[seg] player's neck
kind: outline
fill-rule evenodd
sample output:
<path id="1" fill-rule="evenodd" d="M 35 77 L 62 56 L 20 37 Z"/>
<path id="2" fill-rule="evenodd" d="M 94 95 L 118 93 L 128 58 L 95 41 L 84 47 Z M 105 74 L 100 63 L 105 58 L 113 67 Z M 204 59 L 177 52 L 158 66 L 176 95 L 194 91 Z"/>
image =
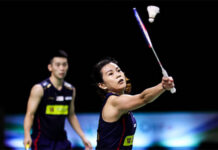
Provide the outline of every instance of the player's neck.
<path id="1" fill-rule="evenodd" d="M 112 93 L 117 95 L 121 95 L 124 94 L 124 91 L 108 91 L 108 93 Z"/>
<path id="2" fill-rule="evenodd" d="M 50 76 L 50 81 L 52 82 L 53 86 L 59 90 L 63 89 L 62 88 L 63 82 L 65 80 L 61 79 L 57 79 L 56 77 L 52 76 Z"/>

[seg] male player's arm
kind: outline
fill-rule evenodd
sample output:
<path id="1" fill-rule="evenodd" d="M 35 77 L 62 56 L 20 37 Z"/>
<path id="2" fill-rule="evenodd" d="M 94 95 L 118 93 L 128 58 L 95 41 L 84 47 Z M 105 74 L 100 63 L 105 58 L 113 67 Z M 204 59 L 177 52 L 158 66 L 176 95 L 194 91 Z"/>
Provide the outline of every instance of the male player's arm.
<path id="1" fill-rule="evenodd" d="M 34 116 L 40 102 L 43 95 L 43 89 L 41 85 L 37 84 L 32 87 L 28 101 L 26 114 L 24 120 L 24 146 L 26 147 L 27 143 L 30 147 L 32 143 L 31 135 L 30 134 L 31 128 L 33 124 Z"/>
<path id="2" fill-rule="evenodd" d="M 74 103 L 76 94 L 76 90 L 77 89 L 73 88 L 73 93 L 72 100 L 70 106 L 70 111 L 68 116 L 68 120 L 71 125 L 78 135 L 79 135 L 82 140 L 84 144 L 86 149 L 89 150 L 87 149 L 92 149 L 92 146 L 90 142 L 86 139 L 85 135 L 80 126 L 79 122 L 75 113 L 75 108 Z"/>

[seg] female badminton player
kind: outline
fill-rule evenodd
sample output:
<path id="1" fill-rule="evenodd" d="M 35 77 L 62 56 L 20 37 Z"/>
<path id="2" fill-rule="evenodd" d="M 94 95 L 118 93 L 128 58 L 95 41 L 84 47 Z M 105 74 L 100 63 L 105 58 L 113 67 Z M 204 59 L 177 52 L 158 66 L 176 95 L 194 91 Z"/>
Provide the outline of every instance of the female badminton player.
<path id="1" fill-rule="evenodd" d="M 97 133 L 97 145 L 96 150 L 116 150 L 131 150 L 133 145 L 133 141 L 136 128 L 136 121 L 133 115 L 132 111 L 144 106 L 147 104 L 152 102 L 156 99 L 163 93 L 169 90 L 174 87 L 174 82 L 172 77 L 163 77 L 160 83 L 150 88 L 145 89 L 140 93 L 133 95 L 126 93 L 126 90 L 129 89 L 128 84 L 130 84 L 126 82 L 126 77 L 124 73 L 118 65 L 118 63 L 115 59 L 111 58 L 107 58 L 100 61 L 94 66 L 92 76 L 97 87 L 101 94 L 103 94 L 104 98 L 100 115 Z"/>

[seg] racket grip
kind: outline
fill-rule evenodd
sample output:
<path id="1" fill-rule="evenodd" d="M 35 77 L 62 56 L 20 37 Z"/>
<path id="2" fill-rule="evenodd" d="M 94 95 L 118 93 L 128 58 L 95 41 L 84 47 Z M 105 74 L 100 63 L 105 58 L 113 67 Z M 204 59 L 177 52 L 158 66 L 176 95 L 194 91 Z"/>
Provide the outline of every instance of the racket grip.
<path id="1" fill-rule="evenodd" d="M 176 88 L 174 87 L 175 88 L 171 88 L 170 91 L 172 94 L 176 93 Z"/>
<path id="2" fill-rule="evenodd" d="M 162 69 L 162 73 L 164 77 L 168 77 L 168 75 L 167 71 L 163 68 L 160 69 Z M 175 88 L 171 88 L 170 91 L 172 94 L 176 93 L 176 88 L 174 87 Z"/>
<path id="3" fill-rule="evenodd" d="M 25 150 L 29 150 L 30 146 L 28 143 L 25 147 Z"/>

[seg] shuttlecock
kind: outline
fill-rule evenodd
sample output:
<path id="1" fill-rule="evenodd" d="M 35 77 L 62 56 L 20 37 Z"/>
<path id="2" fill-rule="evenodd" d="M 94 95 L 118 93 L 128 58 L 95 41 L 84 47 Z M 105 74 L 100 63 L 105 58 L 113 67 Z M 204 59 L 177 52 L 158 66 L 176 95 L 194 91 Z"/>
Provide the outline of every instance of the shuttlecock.
<path id="1" fill-rule="evenodd" d="M 151 5 L 147 7 L 147 9 L 149 17 L 149 22 L 152 23 L 153 23 L 155 18 L 158 13 L 160 13 L 160 8 L 156 6 Z"/>

